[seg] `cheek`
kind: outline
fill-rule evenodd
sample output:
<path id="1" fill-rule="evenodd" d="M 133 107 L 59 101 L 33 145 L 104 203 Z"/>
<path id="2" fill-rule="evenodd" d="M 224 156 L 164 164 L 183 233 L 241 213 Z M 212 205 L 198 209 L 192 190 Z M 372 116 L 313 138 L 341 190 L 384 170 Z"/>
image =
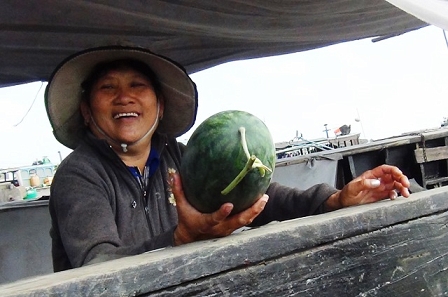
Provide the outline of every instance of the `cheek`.
<path id="1" fill-rule="evenodd" d="M 91 116 L 95 121 L 98 124 L 100 124 L 105 121 L 109 119 L 109 109 L 103 105 L 99 104 L 91 104 L 90 110 Z"/>
<path id="2" fill-rule="evenodd" d="M 140 102 L 142 102 L 142 105 L 144 105 L 146 109 L 153 110 L 155 111 L 157 109 L 158 103 L 159 102 L 154 92 L 147 92 L 144 94 L 142 94 L 138 97 L 141 98 L 146 98 Z M 163 108 L 159 109 L 162 110 L 162 109 Z"/>
<path id="3" fill-rule="evenodd" d="M 90 102 L 90 108 L 93 114 L 94 113 L 99 112 L 107 110 L 107 109 L 109 105 L 107 101 L 103 96 L 99 96 L 94 94 L 93 93 Z"/>

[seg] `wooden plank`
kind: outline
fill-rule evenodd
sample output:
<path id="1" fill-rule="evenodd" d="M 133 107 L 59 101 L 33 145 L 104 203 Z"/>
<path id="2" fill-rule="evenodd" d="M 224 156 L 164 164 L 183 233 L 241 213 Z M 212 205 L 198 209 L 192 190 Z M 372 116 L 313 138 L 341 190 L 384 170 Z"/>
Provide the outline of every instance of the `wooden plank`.
<path id="1" fill-rule="evenodd" d="M 134 296 L 163 295 L 181 296 L 173 293 L 182 291 L 191 296 L 212 295 L 208 292 L 223 291 L 225 295 L 235 295 L 232 290 L 247 290 L 249 296 L 265 290 L 275 290 L 274 286 L 279 285 L 277 297 L 287 292 L 296 292 L 295 295 L 307 295 L 307 288 L 329 293 L 318 283 L 323 280 L 337 289 L 349 285 L 354 288 L 360 279 L 366 297 L 393 287 L 386 282 L 404 284 L 401 279 L 420 277 L 420 272 L 433 278 L 427 281 L 446 289 L 445 284 L 436 281 L 439 275 L 446 279 L 445 253 L 447 228 L 448 188 L 444 187 L 412 194 L 409 199 L 399 198 L 395 200 L 348 208 L 321 215 L 281 222 L 272 223 L 262 227 L 242 232 L 223 238 L 184 245 L 61 272 L 26 279 L 0 286 L 1 296 Z M 389 271 L 393 261 L 400 264 L 394 275 Z M 424 219 L 428 221 L 412 225 L 409 221 Z M 411 265 L 411 255 L 417 255 L 418 262 Z M 387 282 L 382 272 L 390 278 Z M 325 274 L 322 279 L 317 278 L 320 274 Z M 423 242 L 420 246 L 412 242 Z M 367 283 L 376 284 L 372 288 Z M 395 240 L 395 231 L 399 235 Z M 437 234 L 437 229 L 444 233 Z M 400 225 L 405 227 L 396 230 Z"/>
<path id="2" fill-rule="evenodd" d="M 16 201 L 5 203 L 0 203 L 0 212 L 3 212 L 8 211 L 12 209 L 19 208 L 28 208 L 39 207 L 43 206 L 48 207 L 48 199 L 44 200 L 24 200 Z"/>
<path id="3" fill-rule="evenodd" d="M 367 143 L 357 145 L 353 147 L 346 147 L 320 152 L 312 153 L 308 155 L 291 158 L 286 161 L 279 159 L 276 165 L 285 165 L 304 162 L 311 158 L 318 158 L 328 154 L 339 153 L 345 158 L 348 156 L 371 152 L 380 151 L 389 148 L 412 146 L 412 147 L 417 146 L 422 140 L 422 134 L 426 141 L 448 137 L 448 128 L 442 128 L 431 131 L 426 131 L 419 133 L 413 133 L 406 135 L 371 141 Z"/>
<path id="4" fill-rule="evenodd" d="M 441 214 L 414 220 L 332 243 L 313 249 L 258 263 L 248 263 L 235 270 L 200 279 L 194 282 L 151 293 L 151 296 L 318 296 L 326 297 L 343 296 L 445 296 L 448 292 L 448 212 Z"/>
<path id="5" fill-rule="evenodd" d="M 448 177 L 438 177 L 440 178 L 428 179 L 426 180 L 426 184 L 429 185 L 437 184 L 442 183 L 448 181 Z"/>
<path id="6" fill-rule="evenodd" d="M 348 156 L 347 159 L 348 159 L 349 167 L 352 178 L 353 179 L 355 179 L 358 175 L 356 171 L 355 161 L 354 160 L 354 156 Z"/>
<path id="7" fill-rule="evenodd" d="M 448 146 L 440 146 L 442 147 L 426 148 L 421 148 L 415 149 L 415 157 L 418 164 L 422 163 L 439 160 L 448 159 Z"/>

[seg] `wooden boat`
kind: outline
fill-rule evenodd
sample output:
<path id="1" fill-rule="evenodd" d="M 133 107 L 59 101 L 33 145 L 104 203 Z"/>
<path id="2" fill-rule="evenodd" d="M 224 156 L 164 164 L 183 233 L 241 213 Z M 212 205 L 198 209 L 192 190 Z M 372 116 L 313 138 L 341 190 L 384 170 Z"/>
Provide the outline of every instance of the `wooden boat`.
<path id="1" fill-rule="evenodd" d="M 51 243 L 48 232 L 50 224 L 46 200 L 15 202 L 0 206 L 1 238 L 0 296 L 420 296 L 448 296 L 448 187 L 448 130 L 441 128 L 332 150 L 315 152 L 278 160 L 274 179 L 285 184 L 301 187 L 324 181 L 340 187 L 364 171 L 384 163 L 397 165 L 413 180 L 411 197 L 344 209 L 321 215 L 281 222 L 275 222 L 259 228 L 240 231 L 225 238 L 198 242 L 178 247 L 168 248 L 63 272 L 51 273 Z M 140 1 L 112 2 L 58 2 L 45 0 L 25 3 L 3 3 L 0 54 L 0 87 L 37 80 L 45 81 L 58 62 L 69 54 L 102 42 L 131 42 L 164 54 L 182 63 L 190 73 L 235 59 L 245 59 L 301 51 L 366 37 L 384 39 L 426 26 L 431 20 L 423 21 L 390 4 L 398 1 L 367 0 L 294 2 L 224 1 L 154 2 L 146 5 Z M 405 7 L 407 11 L 415 11 L 416 4 Z M 434 4 L 436 0 L 427 0 L 426 5 Z"/>
<path id="2" fill-rule="evenodd" d="M 448 138 L 448 129 L 438 129 L 317 153 L 277 162 L 275 179 L 285 184 L 297 184 L 302 173 L 315 178 L 306 180 L 311 183 L 324 182 L 340 184 L 355 177 L 361 172 L 382 163 L 398 165 L 414 182 L 410 199 L 403 198 L 340 210 L 326 214 L 282 222 L 275 222 L 256 229 L 245 230 L 225 238 L 200 242 L 156 251 L 59 273 L 51 273 L 50 240 L 48 233 L 50 224 L 46 201 L 37 201 L 0 208 L 2 222 L 15 221 L 2 236 L 8 238 L 10 252 L 3 258 L 1 271 L 8 271 L 7 276 L 23 279 L 13 282 L 9 281 L 0 287 L 3 296 L 69 296 L 75 292 L 81 296 L 208 296 L 212 295 L 249 296 L 444 296 L 448 289 L 448 238 L 447 233 L 448 211 L 448 188 L 444 186 L 448 181 L 448 147 L 444 146 Z M 426 150 L 426 161 L 420 158 L 422 150 Z M 318 173 L 331 171 L 332 175 Z M 34 273 L 41 276 L 28 277 Z"/>

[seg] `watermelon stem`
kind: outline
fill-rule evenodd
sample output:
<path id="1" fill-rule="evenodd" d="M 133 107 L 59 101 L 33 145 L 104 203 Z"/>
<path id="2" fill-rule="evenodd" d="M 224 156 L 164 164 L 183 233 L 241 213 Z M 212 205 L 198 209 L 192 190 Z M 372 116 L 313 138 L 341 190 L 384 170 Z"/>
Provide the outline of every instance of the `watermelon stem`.
<path id="1" fill-rule="evenodd" d="M 252 167 L 255 161 L 256 161 L 256 157 L 255 156 L 251 156 L 248 161 L 247 161 L 245 166 L 243 169 L 235 178 L 225 189 L 221 191 L 221 194 L 226 195 L 238 185 L 240 181 L 244 178 L 247 173 L 252 170 Z"/>
<path id="2" fill-rule="evenodd" d="M 272 174 L 272 170 L 268 167 L 264 165 L 260 159 L 256 158 L 255 162 L 253 163 L 252 168 L 258 168 L 258 169 L 260 173 L 261 177 L 264 177 L 267 170 L 268 171 Z M 239 130 L 241 137 L 241 143 L 244 151 L 248 159 L 252 157 L 251 156 L 248 149 L 245 133 L 245 127 L 240 127 Z"/>
<path id="3" fill-rule="evenodd" d="M 221 191 L 221 194 L 225 195 L 227 194 L 236 187 L 249 171 L 257 167 L 261 176 L 261 177 L 265 177 L 266 171 L 273 173 L 271 169 L 263 164 L 262 161 L 255 156 L 250 154 L 248 148 L 245 133 L 245 127 L 240 127 L 239 130 L 241 138 L 241 142 L 244 152 L 248 159 L 245 166 L 239 174 L 235 178 L 225 189 Z"/>

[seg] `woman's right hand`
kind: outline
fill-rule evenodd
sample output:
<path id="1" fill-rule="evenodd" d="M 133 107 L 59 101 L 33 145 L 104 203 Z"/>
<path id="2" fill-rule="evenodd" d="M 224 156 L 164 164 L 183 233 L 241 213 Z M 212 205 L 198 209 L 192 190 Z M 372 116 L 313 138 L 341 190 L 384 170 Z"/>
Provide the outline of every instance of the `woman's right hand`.
<path id="1" fill-rule="evenodd" d="M 264 194 L 249 208 L 239 213 L 229 216 L 233 208 L 233 203 L 225 203 L 216 211 L 212 213 L 201 213 L 188 203 L 183 191 L 180 177 L 178 173 L 172 172 L 169 177 L 171 185 L 172 191 L 175 197 L 178 216 L 178 225 L 174 233 L 174 237 L 175 245 L 179 245 L 196 241 L 228 236 L 234 231 L 251 223 L 263 210 L 268 200 L 268 196 Z"/>

